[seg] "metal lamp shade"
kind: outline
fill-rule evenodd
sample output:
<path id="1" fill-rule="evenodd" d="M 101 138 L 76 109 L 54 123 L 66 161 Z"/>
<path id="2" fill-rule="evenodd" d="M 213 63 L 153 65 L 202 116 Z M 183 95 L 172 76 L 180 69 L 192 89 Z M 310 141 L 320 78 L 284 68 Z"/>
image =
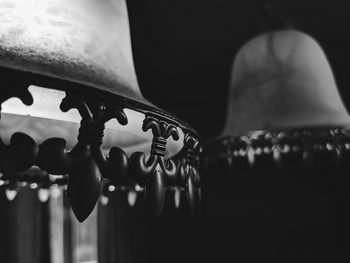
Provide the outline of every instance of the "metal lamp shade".
<path id="1" fill-rule="evenodd" d="M 155 214 L 159 216 L 165 203 L 165 192 L 168 187 L 180 187 L 188 192 L 188 201 L 194 205 L 194 189 L 199 189 L 198 156 L 200 147 L 198 136 L 190 126 L 165 111 L 154 106 L 143 98 L 137 82 L 132 55 L 127 8 L 124 0 L 114 0 L 32 1 L 17 0 L 19 1 L 0 1 L 0 72 L 5 83 L 0 91 L 0 100 L 2 107 L 0 157 L 3 184 L 10 185 L 22 180 L 39 180 L 41 184 L 56 184 L 46 177 L 34 176 L 29 172 L 32 167 L 38 168 L 48 175 L 68 175 L 61 180 L 63 184 L 67 184 L 70 204 L 79 221 L 84 221 L 93 209 L 104 188 L 108 188 L 109 184 L 120 187 L 140 187 L 147 188 L 148 199 L 151 203 Z"/>
<path id="2" fill-rule="evenodd" d="M 313 38 L 306 34 L 295 30 L 282 30 L 266 33 L 258 36 L 246 43 L 238 52 L 233 65 L 226 122 L 224 133 L 226 135 L 239 134 L 246 131 L 304 126 L 329 125 L 338 125 L 349 124 L 350 120 L 339 94 L 330 65 L 321 47 Z"/>
<path id="3" fill-rule="evenodd" d="M 90 0 L 56 1 L 16 0 L 14 1 L 0 1 L 0 65 L 11 68 L 40 74 L 67 80 L 87 85 L 138 100 L 146 103 L 140 92 L 136 78 L 131 48 L 128 16 L 125 1 L 121 0 L 112 0 L 104 1 Z"/>

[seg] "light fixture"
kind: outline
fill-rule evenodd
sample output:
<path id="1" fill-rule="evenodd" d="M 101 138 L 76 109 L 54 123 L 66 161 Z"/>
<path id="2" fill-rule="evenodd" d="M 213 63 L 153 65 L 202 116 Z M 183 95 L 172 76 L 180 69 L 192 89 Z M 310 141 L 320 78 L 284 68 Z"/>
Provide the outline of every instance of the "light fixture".
<path id="1" fill-rule="evenodd" d="M 321 47 L 309 34 L 293 29 L 280 29 L 261 33 L 247 42 L 239 49 L 233 64 L 225 126 L 220 136 L 204 143 L 204 190 L 206 195 L 205 210 L 206 216 L 225 218 L 223 225 L 211 239 L 230 237 L 236 249 L 234 253 L 237 258 L 243 257 L 248 261 L 255 261 L 256 257 L 249 251 L 254 251 L 259 258 L 281 261 L 297 258 L 316 257 L 327 254 L 332 255 L 339 252 L 331 246 L 338 246 L 342 229 L 339 222 L 342 209 L 347 209 L 349 195 L 347 170 L 350 153 L 350 119 L 339 94 L 330 65 Z M 223 249 L 214 253 L 224 257 L 229 255 Z M 328 247 L 324 251 L 321 247 Z M 338 237 L 332 240 L 333 235 Z"/>
<path id="2" fill-rule="evenodd" d="M 268 154 L 278 162 L 286 147 L 293 152 L 293 141 L 298 144 L 297 151 L 312 151 L 308 155 L 315 150 L 334 151 L 340 147 L 338 140 L 347 138 L 347 128 L 350 123 L 350 118 L 340 97 L 331 68 L 325 55 L 317 42 L 308 35 L 296 30 L 279 30 L 262 34 L 245 43 L 238 53 L 234 61 L 227 114 L 225 126 L 221 134 L 220 144 L 228 146 L 233 144 L 237 146 L 229 155 L 234 158 L 244 156 L 249 164 L 254 166 L 255 156 Z M 311 140 L 312 136 L 317 134 L 319 140 Z M 290 140 L 291 145 L 283 145 Z"/>
<path id="3" fill-rule="evenodd" d="M 3 86 L 0 91 L 1 113 L 0 131 L 1 135 L 0 151 L 1 187 L 7 187 L 11 200 L 20 187 L 20 181 L 48 189 L 53 185 L 66 185 L 71 207 L 79 221 L 84 221 L 92 211 L 101 193 L 111 185 L 118 187 L 144 188 L 156 216 L 160 215 L 164 204 L 166 188 L 181 188 L 186 190 L 191 211 L 195 212 L 200 195 L 200 179 L 198 171 L 199 156 L 201 149 L 198 135 L 190 126 L 144 99 L 137 83 L 131 48 L 127 9 L 124 0 L 101 1 L 95 0 L 46 1 L 17 0 L 1 4 L 0 43 L 0 70 Z M 46 193 L 40 192 L 41 199 L 46 200 Z M 130 202 L 134 203 L 134 196 L 130 194 Z"/>

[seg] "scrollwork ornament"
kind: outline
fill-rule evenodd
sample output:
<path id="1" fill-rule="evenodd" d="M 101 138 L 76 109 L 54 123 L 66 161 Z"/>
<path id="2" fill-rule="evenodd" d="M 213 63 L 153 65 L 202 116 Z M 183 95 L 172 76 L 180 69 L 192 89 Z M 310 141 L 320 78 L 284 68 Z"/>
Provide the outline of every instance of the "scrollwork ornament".
<path id="1" fill-rule="evenodd" d="M 10 184 L 20 187 L 31 184 L 47 189 L 54 185 L 67 186 L 67 191 L 72 210 L 80 222 L 84 221 L 92 211 L 101 193 L 102 185 L 106 182 L 117 189 L 131 188 L 136 186 L 145 190 L 147 199 L 150 202 L 156 216 L 160 216 L 164 206 L 166 187 L 187 188 L 189 202 L 194 204 L 200 183 L 198 170 L 199 166 L 198 147 L 189 143 L 190 140 L 186 137 L 185 145 L 189 145 L 184 156 L 182 153 L 171 159 L 165 158 L 167 139 L 171 137 L 175 140 L 179 139 L 178 127 L 182 129 L 185 133 L 190 132 L 196 138 L 194 131 L 186 124 L 179 121 L 174 117 L 156 108 L 150 107 L 116 95 L 105 94 L 86 86 L 79 86 L 78 84 L 23 72 L 1 69 L 5 76 L 6 84 L 10 86 L 0 92 L 0 104 L 12 97 L 17 97 L 26 105 L 33 104 L 33 98 L 28 88 L 31 84 L 66 91 L 66 97 L 61 101 L 60 109 L 65 112 L 73 108 L 77 109 L 82 118 L 77 143 L 71 150 L 67 149 L 67 141 L 63 138 L 49 138 L 39 145 L 30 136 L 23 133 L 16 133 L 12 135 L 10 142 L 6 145 L 0 137 L 0 168 L 1 186 L 6 187 Z M 123 109 L 127 107 L 143 113 L 145 117 L 142 128 L 144 132 L 151 130 L 153 135 L 150 156 L 140 152 L 133 153 L 130 157 L 121 149 L 117 147 L 111 148 L 107 157 L 103 152 L 101 148 L 106 122 L 115 117 L 121 125 L 127 124 L 127 117 Z M 177 156 L 182 160 L 179 166 Z"/>
<path id="2" fill-rule="evenodd" d="M 104 104 L 91 99 L 84 98 L 74 93 L 67 93 L 66 97 L 62 101 L 61 106 L 61 110 L 65 112 L 73 108 L 78 110 L 82 118 L 78 138 L 78 142 L 68 154 L 69 161 L 68 172 L 69 176 L 67 190 L 68 196 L 72 209 L 79 221 L 85 220 L 92 211 L 100 195 L 101 189 L 101 181 L 102 173 L 107 170 L 108 165 L 108 161 L 101 148 L 103 138 L 104 124 L 111 119 L 115 118 L 123 125 L 127 124 L 127 118 L 122 108 L 114 108 L 106 107 Z"/>
<path id="3" fill-rule="evenodd" d="M 264 159 L 264 163 L 252 162 L 251 167 L 256 168 L 271 162 L 271 167 L 292 166 L 299 164 L 308 167 L 314 166 L 325 167 L 337 165 L 345 160 L 350 148 L 350 138 L 347 127 L 302 127 L 300 128 L 291 128 L 283 130 L 259 131 L 253 131 L 239 136 L 225 137 L 212 142 L 207 145 L 207 150 L 206 157 L 207 165 L 214 165 L 220 162 L 224 159 L 232 158 L 236 162 L 232 162 L 229 167 L 232 170 L 238 171 L 241 167 L 238 158 L 245 158 L 247 163 L 251 159 L 255 160 L 257 156 Z M 227 150 L 223 150 L 222 145 L 226 145 Z M 240 143 L 242 141 L 246 142 L 244 144 Z M 252 156 L 249 156 L 249 150 Z M 246 154 L 241 155 L 241 152 Z"/>
<path id="4" fill-rule="evenodd" d="M 151 129 L 154 137 L 152 143 L 150 156 L 147 160 L 145 153 L 137 152 L 131 155 L 130 160 L 130 175 L 140 186 L 146 186 L 146 197 L 150 202 L 156 217 L 159 217 L 163 209 L 165 201 L 165 197 L 166 185 L 175 185 L 177 181 L 177 168 L 173 160 L 168 160 L 164 158 L 166 147 L 166 139 L 171 137 L 175 140 L 179 140 L 179 134 L 176 126 L 165 121 L 159 119 L 158 116 L 149 113 L 146 114 L 142 129 L 146 132 Z"/>
<path id="5" fill-rule="evenodd" d="M 200 178 L 199 171 L 199 165 L 200 155 L 202 151 L 202 148 L 199 140 L 189 133 L 185 134 L 184 142 L 185 158 L 179 164 L 179 182 L 181 186 L 186 187 L 187 197 L 191 214 L 195 215 L 198 210 L 201 200 Z"/>
<path id="6" fill-rule="evenodd" d="M 82 118 L 79 131 L 78 142 L 71 151 L 66 150 L 67 144 L 65 140 L 61 138 L 52 138 L 48 139 L 39 145 L 29 136 L 23 133 L 17 133 L 13 134 L 9 145 L 4 144 L 0 138 L 0 162 L 1 172 L 5 174 L 18 174 L 25 171 L 35 165 L 39 166 L 43 170 L 51 174 L 61 175 L 68 174 L 68 195 L 72 209 L 79 221 L 84 221 L 92 211 L 99 197 L 101 189 L 101 178 L 102 174 L 115 180 L 115 171 L 125 177 L 127 166 L 127 158 L 125 153 L 120 154 L 116 154 L 117 148 L 111 148 L 110 157 L 106 158 L 101 148 L 103 138 L 104 124 L 112 118 L 116 118 L 120 124 L 127 124 L 127 118 L 121 107 L 108 107 L 94 99 L 85 98 L 76 94 L 68 91 L 60 106 L 62 111 L 65 112 L 73 108 L 77 108 Z M 26 89 L 23 88 L 12 94 L 2 94 L 1 102 L 11 97 L 26 95 L 20 98 L 26 105 L 30 101 Z"/>

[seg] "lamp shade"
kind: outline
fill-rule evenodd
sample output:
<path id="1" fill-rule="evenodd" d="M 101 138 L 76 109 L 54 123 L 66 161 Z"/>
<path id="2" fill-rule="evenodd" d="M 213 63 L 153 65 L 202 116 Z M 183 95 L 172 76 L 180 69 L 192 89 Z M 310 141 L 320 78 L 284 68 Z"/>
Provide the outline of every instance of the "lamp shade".
<path id="1" fill-rule="evenodd" d="M 170 187 L 180 187 L 188 192 L 188 200 L 194 208 L 194 189 L 199 189 L 199 177 L 197 163 L 200 146 L 197 133 L 187 124 L 147 101 L 142 95 L 137 82 L 132 55 L 127 8 L 125 0 L 110 0 L 101 2 L 97 0 L 47 1 L 0 1 L 0 73 L 4 80 L 4 85 L 0 92 L 2 107 L 0 159 L 3 185 L 7 186 L 22 180 L 39 180 L 39 184 L 50 185 L 59 183 L 66 185 L 70 204 L 77 218 L 82 222 L 90 214 L 102 192 L 110 185 L 127 188 L 141 187 L 147 189 L 147 198 L 152 205 L 155 214 L 159 216 L 164 205 L 166 189 Z M 35 171 L 40 170 L 39 174 L 32 173 L 33 167 Z"/>
<path id="2" fill-rule="evenodd" d="M 21 70 L 72 81 L 112 92 L 145 102 L 140 92 L 136 78 L 131 48 L 128 16 L 125 1 L 117 0 L 104 1 L 102 5 L 100 1 L 92 0 L 55 1 L 17 0 L 15 1 L 1 1 L 0 44 L 0 65 Z"/>
<path id="3" fill-rule="evenodd" d="M 349 129 L 350 119 L 340 95 L 328 60 L 320 45 L 309 35 L 297 30 L 276 30 L 263 33 L 246 42 L 237 52 L 233 65 L 225 127 L 220 136 L 205 143 L 204 150 L 206 206 L 205 210 L 209 218 L 221 223 L 211 238 L 231 238 L 230 246 L 235 247 L 235 251 L 222 249 L 214 252 L 223 258 L 232 254 L 249 262 L 264 260 L 280 262 L 332 258 L 336 255 L 342 258 L 349 255 L 344 245 L 349 233 L 343 223 L 348 221 L 347 204 L 350 196 L 348 171 L 349 167 Z"/>
<path id="4" fill-rule="evenodd" d="M 233 65 L 226 124 L 224 131 L 225 135 L 239 134 L 245 131 L 278 128 L 325 125 L 342 125 L 350 123 L 348 114 L 340 97 L 330 65 L 320 45 L 310 36 L 302 32 L 294 30 L 281 30 L 262 34 L 248 41 L 238 52 Z"/>

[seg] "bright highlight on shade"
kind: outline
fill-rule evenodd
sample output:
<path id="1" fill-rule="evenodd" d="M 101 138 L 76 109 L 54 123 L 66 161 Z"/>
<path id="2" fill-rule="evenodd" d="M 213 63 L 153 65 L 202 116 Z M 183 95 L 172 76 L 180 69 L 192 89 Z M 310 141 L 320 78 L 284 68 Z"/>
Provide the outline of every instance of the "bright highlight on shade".
<path id="1" fill-rule="evenodd" d="M 38 196 L 39 200 L 43 203 L 47 202 L 50 196 L 50 191 L 49 189 L 41 188 L 38 191 Z"/>
<path id="2" fill-rule="evenodd" d="M 65 92 L 36 86 L 30 86 L 28 91 L 32 94 L 34 101 L 33 105 L 27 106 L 22 103 L 18 98 L 11 98 L 2 104 L 2 119 L 0 122 L 0 128 L 2 132 L 4 141 L 8 142 L 12 134 L 19 131 L 23 132 L 31 136 L 38 142 L 42 142 L 46 139 L 54 137 L 63 137 L 67 142 L 69 150 L 77 143 L 78 131 L 80 124 L 81 118 L 77 110 L 73 109 L 66 112 L 60 111 L 60 103 L 65 96 Z M 138 151 L 149 153 L 153 136 L 150 130 L 146 132 L 142 131 L 142 125 L 145 114 L 129 109 L 125 109 L 124 111 L 128 118 L 128 124 L 124 126 L 119 124 L 114 118 L 105 124 L 105 134 L 102 147 L 108 149 L 114 146 L 121 147 L 128 154 Z M 180 138 L 177 142 L 170 138 L 168 139 L 167 152 L 167 156 L 171 156 L 180 150 L 182 146 L 183 134 L 179 129 Z"/>
<path id="3" fill-rule="evenodd" d="M 129 191 L 127 196 L 128 202 L 128 203 L 132 208 L 135 204 L 137 199 L 137 192 L 135 191 L 131 191 L 133 190 Z"/>
<path id="4" fill-rule="evenodd" d="M 6 196 L 9 201 L 13 201 L 16 197 L 18 193 L 18 191 L 14 189 L 6 189 L 5 192 Z"/>

